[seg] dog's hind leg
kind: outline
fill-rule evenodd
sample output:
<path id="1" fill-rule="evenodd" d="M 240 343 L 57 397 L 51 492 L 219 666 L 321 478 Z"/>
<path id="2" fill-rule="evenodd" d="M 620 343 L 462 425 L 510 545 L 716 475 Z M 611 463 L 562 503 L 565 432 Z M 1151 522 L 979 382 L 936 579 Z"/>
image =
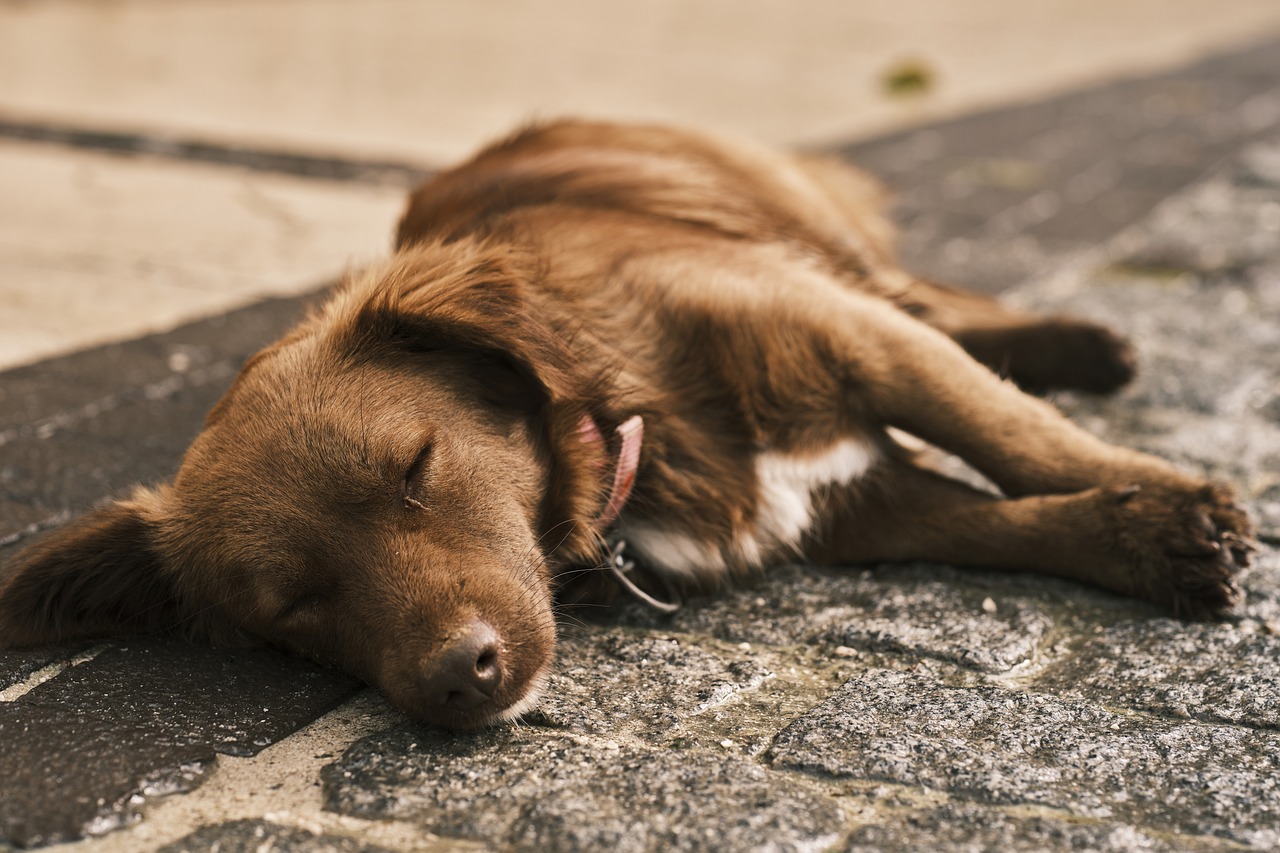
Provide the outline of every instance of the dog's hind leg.
<path id="1" fill-rule="evenodd" d="M 831 496 L 822 519 L 804 544 L 807 557 L 826 565 L 923 559 L 963 565 L 1034 571 L 1091 583 L 1115 592 L 1145 598 L 1172 608 L 1179 616 L 1199 616 L 1217 612 L 1236 602 L 1240 594 L 1232 576 L 1243 556 L 1221 540 L 1197 506 L 1194 492 L 1177 506 L 1146 500 L 1140 492 L 1120 486 L 1096 487 L 1075 493 L 1007 499 L 985 493 L 915 464 L 904 455 L 887 458 L 864 480 Z"/>
<path id="2" fill-rule="evenodd" d="M 1120 336 L 1103 326 L 1068 316 L 1043 317 L 1012 309 L 987 296 L 924 280 L 913 280 L 897 303 L 904 310 L 956 340 L 971 356 L 1002 376 L 1010 378 L 1026 391 L 1041 392 L 1057 389 L 1069 389 L 1110 394 L 1131 380 L 1136 369 L 1133 348 Z"/>
<path id="3" fill-rule="evenodd" d="M 1165 462 L 1145 454 L 1107 444 L 1071 423 L 1054 406 L 1024 393 L 983 367 L 943 334 L 878 299 L 845 292 L 841 310 L 828 310 L 818 322 L 823 324 L 850 393 L 848 403 L 869 415 L 876 422 L 897 427 L 965 459 L 1010 495 L 1076 492 L 1097 485 L 1145 485 L 1179 487 L 1195 482 Z"/>
<path id="4" fill-rule="evenodd" d="M 830 311 L 824 323 L 839 323 L 830 343 L 845 366 L 850 405 L 877 423 L 897 427 L 961 457 L 987 476 L 1007 495 L 1014 497 L 1082 493 L 1098 487 L 1112 487 L 1112 493 L 1128 495 L 1115 514 L 1115 524 L 1097 527 L 1098 535 L 1127 537 L 1140 544 L 1158 535 L 1175 541 L 1204 534 L 1236 565 L 1246 564 L 1252 529 L 1248 516 L 1233 502 L 1230 488 L 1188 476 L 1157 457 L 1107 444 L 1074 425 L 1049 404 L 1023 393 L 974 361 L 950 339 L 879 300 L 848 294 L 837 321 Z M 1084 517 L 1091 524 L 1096 514 Z"/>

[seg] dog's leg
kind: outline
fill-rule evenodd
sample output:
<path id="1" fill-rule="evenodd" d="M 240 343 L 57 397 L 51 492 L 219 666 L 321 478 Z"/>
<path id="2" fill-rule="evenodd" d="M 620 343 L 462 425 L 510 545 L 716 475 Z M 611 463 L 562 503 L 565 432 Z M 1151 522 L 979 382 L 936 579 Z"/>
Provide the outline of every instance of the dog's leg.
<path id="1" fill-rule="evenodd" d="M 1006 307 L 991 297 L 928 281 L 916 280 L 909 285 L 899 304 L 912 315 L 955 339 L 970 355 L 999 374 L 1010 378 L 1027 391 L 1040 392 L 1056 389 L 1073 389 L 1096 393 L 1112 393 L 1132 379 L 1135 371 L 1135 356 L 1129 343 L 1106 327 L 1067 316 L 1041 317 Z"/>
<path id="2" fill-rule="evenodd" d="M 1230 488 L 1190 477 L 1157 457 L 1110 445 L 1075 426 L 1048 403 L 1024 394 L 971 359 L 952 340 L 881 301 L 851 294 L 838 321 L 832 311 L 823 323 L 839 322 L 839 330 L 831 329 L 836 358 L 844 361 L 845 383 L 851 388 L 845 402 L 875 422 L 900 428 L 957 455 L 988 476 L 1007 496 L 1068 495 L 1099 487 L 1138 488 L 1118 517 L 1132 522 L 1127 536 L 1143 543 L 1172 524 L 1192 534 L 1207 526 L 1207 534 L 1243 565 L 1252 530 L 1248 517 L 1233 501 Z"/>
<path id="3" fill-rule="evenodd" d="M 957 455 L 978 468 L 1010 496 L 1075 492 L 1098 485 L 1150 484 L 1154 486 L 1185 487 L 1195 482 L 1158 458 L 1110 445 L 1075 426 L 1050 404 L 1019 391 L 1012 383 L 1000 379 L 965 353 L 953 340 L 878 299 L 845 293 L 843 311 L 830 311 L 819 321 L 826 329 L 851 393 L 846 402 L 879 422 L 900 428 Z"/>
<path id="4" fill-rule="evenodd" d="M 1070 494 L 1005 499 L 979 491 L 901 458 L 890 458 L 853 489 L 833 496 L 824 518 L 806 543 L 806 555 L 822 565 L 924 559 L 964 565 L 1036 571 L 1091 583 L 1119 593 L 1142 597 L 1170 607 L 1179 615 L 1198 616 L 1216 612 L 1238 601 L 1240 593 L 1231 576 L 1245 555 L 1232 549 L 1244 543 L 1223 542 L 1202 507 L 1204 495 L 1188 491 L 1178 503 L 1155 502 L 1128 487 L 1097 487 Z"/>

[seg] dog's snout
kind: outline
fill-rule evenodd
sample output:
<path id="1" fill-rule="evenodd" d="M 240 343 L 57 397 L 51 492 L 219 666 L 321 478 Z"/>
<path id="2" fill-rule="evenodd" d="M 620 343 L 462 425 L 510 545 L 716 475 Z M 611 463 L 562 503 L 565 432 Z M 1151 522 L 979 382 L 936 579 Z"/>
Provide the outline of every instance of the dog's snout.
<path id="1" fill-rule="evenodd" d="M 503 679 L 501 638 L 495 629 L 484 620 L 474 619 L 457 632 L 441 651 L 426 661 L 419 682 L 425 700 L 432 705 L 453 710 L 468 710 L 479 706 L 493 698 Z"/>

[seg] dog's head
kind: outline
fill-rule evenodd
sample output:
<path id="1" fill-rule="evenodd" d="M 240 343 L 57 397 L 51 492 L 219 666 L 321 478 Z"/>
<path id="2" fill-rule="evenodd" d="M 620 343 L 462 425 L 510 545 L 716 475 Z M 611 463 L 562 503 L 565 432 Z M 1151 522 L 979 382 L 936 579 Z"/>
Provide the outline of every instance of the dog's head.
<path id="1" fill-rule="evenodd" d="M 297 330 L 250 361 L 191 446 L 173 483 L 94 511 L 19 554 L 0 589 L 0 646 L 175 629 L 220 640 L 261 639 L 343 667 L 382 688 L 399 706 L 428 721 L 464 729 L 516 714 L 531 702 L 553 655 L 552 561 L 588 557 L 594 547 L 585 518 L 598 507 L 598 461 L 576 436 L 586 385 L 557 331 L 529 301 L 530 262 L 507 251 L 465 242 L 420 247 L 349 283 Z"/>

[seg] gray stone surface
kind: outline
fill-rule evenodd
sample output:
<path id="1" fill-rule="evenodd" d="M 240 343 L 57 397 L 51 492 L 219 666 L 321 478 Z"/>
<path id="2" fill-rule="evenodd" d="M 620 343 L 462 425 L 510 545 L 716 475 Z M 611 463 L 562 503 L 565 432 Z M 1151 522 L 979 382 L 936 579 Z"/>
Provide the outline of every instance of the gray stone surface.
<path id="1" fill-rule="evenodd" d="M 1174 841 L 1153 836 L 1126 825 L 1106 820 L 1091 820 L 1048 809 L 1002 809 L 957 800 L 932 809 L 909 808 L 888 812 L 879 822 L 858 828 L 840 850 L 844 853 L 917 853 L 921 851 L 947 850 L 953 853 L 1041 853 L 1048 850 L 1082 850 L 1100 853 L 1129 853 L 1134 850 L 1155 853 L 1180 853 L 1223 849 L 1216 840 L 1181 837 Z"/>
<path id="2" fill-rule="evenodd" d="M 988 673 L 1002 672 L 1028 660 L 1052 624 L 1047 610 L 1058 601 L 1079 591 L 1077 586 L 1027 584 L 1025 578 L 1007 574 L 958 571 L 947 566 L 918 565 L 832 570 L 797 566 L 779 567 L 754 585 L 694 601 L 671 619 L 631 606 L 621 618 L 633 624 L 659 626 L 734 642 L 817 646 L 829 654 L 839 646 L 871 652 L 929 657 Z"/>
<path id="3" fill-rule="evenodd" d="M 1269 848 L 1280 842 L 1280 735 L 1245 728 L 1170 721 L 1110 712 L 1094 704 L 991 687 L 954 688 L 908 673 L 868 670 L 780 732 L 768 755 L 774 766 L 818 775 L 932 788 L 985 803 L 1046 806 L 1093 818 L 1108 818 L 1195 835 L 1214 835 Z"/>
<path id="4" fill-rule="evenodd" d="M 412 820 L 440 836 L 482 840 L 504 849 L 539 851 L 614 850 L 618 851 L 767 849 L 780 851 L 823 850 L 841 839 L 845 816 L 830 794 L 814 783 L 775 773 L 729 751 L 651 749 L 625 738 L 586 738 L 522 728 L 469 736 L 450 735 L 407 725 L 362 740 L 323 772 L 328 808 L 362 818 Z"/>
<path id="5" fill-rule="evenodd" d="M 608 734 L 631 733 L 650 741 L 662 741 L 678 735 L 681 723 L 697 715 L 713 714 L 746 691 L 754 690 L 773 677 L 767 656 L 736 649 L 718 648 L 706 642 L 690 642 L 689 638 L 653 633 L 638 634 L 616 630 L 594 630 L 563 638 L 556 671 L 551 677 L 536 718 L 539 724 L 569 731 Z"/>
<path id="6" fill-rule="evenodd" d="M 0 842 L 30 847 L 72 840 L 118 828 L 138 819 L 146 797 L 188 791 L 203 782 L 215 755 L 208 745 L 165 726 L 159 732 L 149 728 L 145 720 L 107 718 L 83 709 L 8 703 L 0 705 L 0 770 Z"/>
<path id="7" fill-rule="evenodd" d="M 224 652 L 174 641 L 136 640 L 107 648 L 87 662 L 66 670 L 0 708 L 0 840 L 30 846 L 97 834 L 137 818 L 148 799 L 193 788 L 201 782 L 217 754 L 249 756 L 300 728 L 347 698 L 357 686 L 353 679 L 276 652 L 261 649 Z"/>
<path id="8" fill-rule="evenodd" d="M 52 664 L 68 664 L 75 654 L 85 648 L 87 644 L 68 643 L 63 645 L 24 649 L 7 652 L 0 656 L 0 690 L 4 690 L 25 680 L 41 669 Z"/>
<path id="9" fill-rule="evenodd" d="M 261 820 L 240 820 L 203 828 L 160 848 L 157 853 L 379 853 L 391 853 L 387 848 L 368 844 L 354 837 L 318 833 Z"/>
<path id="10" fill-rule="evenodd" d="M 1101 630 L 1035 680 L 1033 690 L 1086 700 L 1105 706 L 1134 708 L 1164 715 L 1280 730 L 1280 638 L 1252 620 L 1221 624 L 1189 624 L 1161 619 L 1124 623 Z"/>
<path id="11" fill-rule="evenodd" d="M 207 744 L 217 752 L 230 755 L 250 756 L 341 702 L 357 690 L 358 682 L 349 676 L 269 649 L 218 650 L 177 641 L 138 639 L 114 644 L 88 662 L 71 668 L 20 697 L 15 703 L 29 708 L 75 709 L 107 719 L 114 716 L 135 721 L 158 734 Z"/>
<path id="12" fill-rule="evenodd" d="M 1162 200 L 1196 181 L 1246 141 L 1272 133 L 1280 120 L 1280 90 L 1277 86 L 1280 47 L 1269 41 L 1230 57 L 1209 59 L 1157 77 L 1122 80 L 1026 104 L 974 114 L 848 146 L 844 153 L 869 167 L 895 191 L 897 213 L 905 225 L 901 250 L 909 266 L 924 275 L 995 292 L 1079 260 L 1080 255 L 1142 218 Z M 1262 163 L 1260 173 L 1275 174 Z"/>

